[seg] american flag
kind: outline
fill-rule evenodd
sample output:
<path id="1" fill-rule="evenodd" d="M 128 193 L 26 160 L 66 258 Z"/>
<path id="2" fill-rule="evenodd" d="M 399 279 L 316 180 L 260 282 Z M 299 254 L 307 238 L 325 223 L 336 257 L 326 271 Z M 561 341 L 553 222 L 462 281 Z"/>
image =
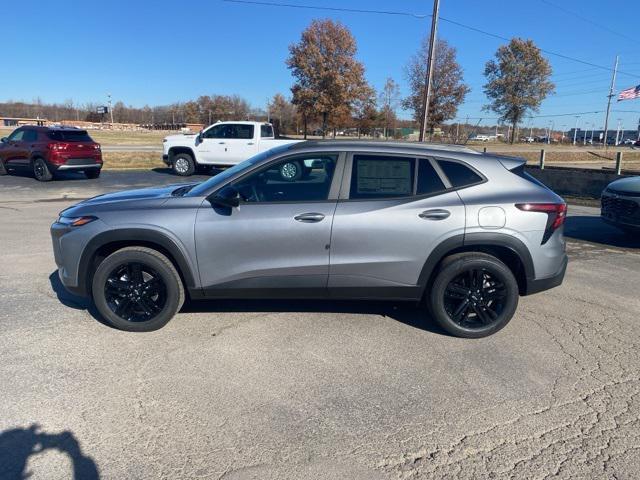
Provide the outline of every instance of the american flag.
<path id="1" fill-rule="evenodd" d="M 637 85 L 637 86 L 626 89 L 620 92 L 618 97 L 618 101 L 639 98 L 640 96 L 640 85 Z"/>

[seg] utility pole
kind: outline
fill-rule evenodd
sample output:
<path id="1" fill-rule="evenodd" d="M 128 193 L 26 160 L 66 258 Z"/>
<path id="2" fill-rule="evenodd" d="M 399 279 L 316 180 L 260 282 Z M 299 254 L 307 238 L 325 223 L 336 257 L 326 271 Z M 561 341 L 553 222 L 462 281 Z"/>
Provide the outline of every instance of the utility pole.
<path id="1" fill-rule="evenodd" d="M 112 127 L 114 122 L 113 119 L 113 112 L 112 107 L 111 94 L 109 93 L 107 94 L 108 100 L 108 106 L 110 114 L 111 125 Z"/>
<path id="2" fill-rule="evenodd" d="M 423 104 L 423 112 L 421 129 L 419 139 L 421 142 L 425 140 L 426 133 L 428 126 L 429 106 L 429 102 L 431 94 L 431 87 L 433 75 L 433 70 L 437 31 L 440 0 L 434 0 L 433 5 L 432 21 L 429 44 L 429 52 L 427 62 L 425 85 Z"/>
<path id="3" fill-rule="evenodd" d="M 605 151 L 608 147 L 608 143 L 607 139 L 608 133 L 608 125 L 611 103 L 611 99 L 616 95 L 614 94 L 615 88 L 615 83 L 618 67 L 619 57 L 617 54 L 615 61 L 614 69 L 613 71 L 611 84 L 609 93 L 605 119 L 604 130 L 604 139 L 603 139 L 605 146 Z"/>
<path id="4" fill-rule="evenodd" d="M 576 116 L 576 121 L 574 129 L 573 143 L 574 147 L 576 144 L 576 140 L 578 125 L 578 121 L 580 117 L 578 116 Z"/>

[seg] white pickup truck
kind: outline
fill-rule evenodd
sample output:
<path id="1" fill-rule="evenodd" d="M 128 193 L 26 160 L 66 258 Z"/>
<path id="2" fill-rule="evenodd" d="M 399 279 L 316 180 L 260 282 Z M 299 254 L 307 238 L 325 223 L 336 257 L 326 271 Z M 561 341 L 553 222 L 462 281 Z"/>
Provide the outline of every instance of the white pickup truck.
<path id="1" fill-rule="evenodd" d="M 218 122 L 204 129 L 197 134 L 181 134 L 168 136 L 163 139 L 163 161 L 179 175 L 184 176 L 192 175 L 198 166 L 228 166 L 237 164 L 259 153 L 281 145 L 297 142 L 294 140 L 275 140 L 273 126 L 268 123 L 244 121 L 236 122 Z"/>

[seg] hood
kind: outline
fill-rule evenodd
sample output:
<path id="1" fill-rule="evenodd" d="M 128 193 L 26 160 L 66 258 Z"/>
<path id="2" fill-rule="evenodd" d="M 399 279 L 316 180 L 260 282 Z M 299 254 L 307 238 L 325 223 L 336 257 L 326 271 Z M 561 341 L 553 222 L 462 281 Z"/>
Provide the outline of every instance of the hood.
<path id="1" fill-rule="evenodd" d="M 613 182 L 609 184 L 607 188 L 614 190 L 621 193 L 626 192 L 637 194 L 640 194 L 640 175 L 635 177 L 629 177 L 620 179 Z"/>
<path id="2" fill-rule="evenodd" d="M 184 186 L 198 184 L 191 181 L 191 183 L 173 184 L 159 187 L 129 190 L 100 195 L 81 202 L 61 212 L 66 216 L 78 216 L 85 215 L 102 210 L 118 207 L 123 209 L 134 208 L 140 208 L 161 205 L 168 200 L 177 189 Z"/>

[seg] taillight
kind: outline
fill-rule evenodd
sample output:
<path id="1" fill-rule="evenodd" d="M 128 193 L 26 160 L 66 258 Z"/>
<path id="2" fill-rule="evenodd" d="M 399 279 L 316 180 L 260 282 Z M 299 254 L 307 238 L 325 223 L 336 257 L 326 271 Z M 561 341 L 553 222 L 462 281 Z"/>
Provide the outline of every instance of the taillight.
<path id="1" fill-rule="evenodd" d="M 100 144 L 96 144 L 98 143 L 94 144 L 94 149 L 99 151 L 100 149 L 101 151 L 101 147 Z"/>
<path id="2" fill-rule="evenodd" d="M 49 143 L 47 147 L 49 149 L 55 151 L 59 151 L 66 150 L 68 146 L 67 144 L 63 143 L 55 142 L 57 143 Z"/>
<path id="3" fill-rule="evenodd" d="M 526 203 L 514 205 L 519 209 L 525 211 L 541 213 L 546 213 L 548 217 L 544 235 L 541 243 L 545 244 L 555 231 L 564 224 L 567 212 L 567 207 L 566 203 Z"/>

